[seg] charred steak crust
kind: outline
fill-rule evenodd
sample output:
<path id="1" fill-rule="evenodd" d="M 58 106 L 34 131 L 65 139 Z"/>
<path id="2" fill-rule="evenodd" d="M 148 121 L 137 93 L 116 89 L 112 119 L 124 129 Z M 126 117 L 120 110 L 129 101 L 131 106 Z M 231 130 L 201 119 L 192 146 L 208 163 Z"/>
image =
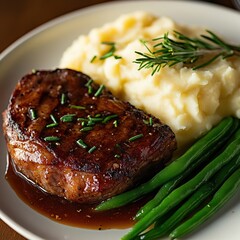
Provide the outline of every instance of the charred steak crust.
<path id="1" fill-rule="evenodd" d="M 22 173 L 48 192 L 65 198 L 71 201 L 83 203 L 91 203 L 98 202 L 124 191 L 133 186 L 133 184 L 153 169 L 162 167 L 165 162 L 172 156 L 172 152 L 176 149 L 176 142 L 174 134 L 168 126 L 163 124 L 157 119 L 116 98 L 102 86 L 97 85 L 85 74 L 67 69 L 57 69 L 53 71 L 37 71 L 23 77 L 12 94 L 8 107 L 3 114 L 3 127 L 9 153 L 18 171 Z"/>

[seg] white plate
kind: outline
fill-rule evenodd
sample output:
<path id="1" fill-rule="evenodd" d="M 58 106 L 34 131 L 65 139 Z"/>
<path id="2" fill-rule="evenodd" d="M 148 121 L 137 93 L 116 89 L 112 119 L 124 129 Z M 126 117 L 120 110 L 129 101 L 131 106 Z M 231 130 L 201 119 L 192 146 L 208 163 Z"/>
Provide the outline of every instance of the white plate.
<path id="1" fill-rule="evenodd" d="M 2 53 L 0 57 L 0 108 L 1 112 L 5 109 L 11 92 L 19 78 L 32 69 L 49 69 L 57 67 L 61 56 L 63 52 L 79 34 L 86 33 L 92 28 L 100 26 L 104 23 L 116 19 L 120 14 L 130 12 L 137 10 L 145 10 L 153 13 L 159 15 L 169 16 L 179 22 L 187 24 L 204 26 L 223 35 L 228 39 L 236 43 L 240 43 L 240 16 L 239 12 L 213 5 L 196 2 L 168 1 L 126 1 L 120 2 L 119 1 L 98 5 L 77 11 L 50 22 L 40 27 L 26 35 L 17 41 Z M 18 232 L 27 238 L 33 240 L 37 239 L 56 240 L 90 240 L 94 239 L 99 240 L 118 240 L 128 230 L 119 230 L 97 231 L 83 229 L 71 227 L 59 224 L 37 213 L 19 199 L 4 178 L 6 165 L 5 154 L 6 156 L 6 149 L 3 135 L 1 129 L 0 138 L 0 150 L 1 154 L 0 169 L 0 217 L 9 225 Z M 208 239 L 215 240 L 235 240 L 240 239 L 239 227 L 240 225 L 240 190 L 237 195 L 231 201 L 207 226 L 203 226 L 198 232 L 190 236 L 188 239 L 199 240 L 204 240 Z"/>

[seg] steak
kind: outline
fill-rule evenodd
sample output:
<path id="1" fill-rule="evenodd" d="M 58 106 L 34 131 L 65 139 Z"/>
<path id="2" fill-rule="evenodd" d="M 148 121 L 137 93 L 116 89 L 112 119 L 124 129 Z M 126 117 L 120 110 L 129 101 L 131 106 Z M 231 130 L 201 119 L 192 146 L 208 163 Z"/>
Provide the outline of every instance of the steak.
<path id="1" fill-rule="evenodd" d="M 17 170 L 48 193 L 62 197 L 74 202 L 85 203 L 95 203 L 106 199 L 127 190 L 132 187 L 145 177 L 152 174 L 162 167 L 171 157 L 173 152 L 176 148 L 176 137 L 169 127 L 156 118 L 147 114 L 131 105 L 116 98 L 102 85 L 96 84 L 89 76 L 77 71 L 66 69 L 57 69 L 52 71 L 43 70 L 30 73 L 23 77 L 18 83 L 12 95 L 8 106 L 3 115 L 3 127 L 9 153 L 12 160 Z"/>

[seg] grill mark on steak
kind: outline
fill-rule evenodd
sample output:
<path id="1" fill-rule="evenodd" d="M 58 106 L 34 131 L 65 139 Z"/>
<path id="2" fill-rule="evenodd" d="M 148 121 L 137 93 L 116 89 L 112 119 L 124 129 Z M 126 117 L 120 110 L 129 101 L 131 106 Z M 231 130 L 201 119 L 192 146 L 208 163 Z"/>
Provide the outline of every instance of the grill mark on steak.
<path id="1" fill-rule="evenodd" d="M 54 71 L 40 71 L 24 76 L 18 84 L 12 95 L 7 109 L 3 114 L 4 121 L 3 126 L 9 152 L 18 170 L 48 192 L 65 198 L 71 201 L 92 203 L 100 201 L 124 191 L 131 187 L 141 178 L 157 169 L 160 169 L 171 156 L 176 147 L 176 142 L 174 134 L 168 126 L 163 124 L 157 119 L 135 108 L 130 104 L 115 98 L 107 89 L 103 90 L 100 96 L 95 98 L 94 94 L 100 86 L 93 82 L 91 85 L 94 93 L 89 93 L 86 85 L 90 78 L 82 73 L 67 69 L 58 69 Z M 93 117 L 100 113 L 103 118 L 113 114 L 118 116 L 105 123 L 97 122 L 92 126 L 92 130 L 82 132 L 82 122 L 77 119 Z M 61 117 L 67 114 L 75 114 L 73 122 L 62 122 Z M 51 114 L 55 117 L 58 123 L 56 127 L 49 128 L 45 127 L 52 122 Z M 43 140 L 48 136 L 60 137 L 58 142 L 50 142 Z M 129 138 L 142 133 L 143 137 L 130 143 Z M 29 109 L 34 109 L 37 115 L 36 119 L 32 120 L 29 113 Z M 82 148 L 76 143 L 81 138 L 88 148 Z M 153 120 L 154 125 L 145 124 L 142 120 L 148 120 L 150 116 Z M 60 100 L 63 93 L 67 96 L 65 104 L 61 104 Z M 72 108 L 71 105 L 84 106 L 85 109 Z M 93 146 L 97 147 L 91 154 L 87 151 Z M 117 128 L 112 122 L 117 119 Z"/>

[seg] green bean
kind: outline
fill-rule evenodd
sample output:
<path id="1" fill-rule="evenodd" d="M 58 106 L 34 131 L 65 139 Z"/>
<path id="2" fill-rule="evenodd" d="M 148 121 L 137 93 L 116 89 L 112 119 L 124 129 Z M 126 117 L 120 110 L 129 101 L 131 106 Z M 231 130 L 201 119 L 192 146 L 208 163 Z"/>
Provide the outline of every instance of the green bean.
<path id="1" fill-rule="evenodd" d="M 174 230 L 170 234 L 171 239 L 182 237 L 196 229 L 196 228 L 207 220 L 221 208 L 239 189 L 240 185 L 240 168 L 239 168 L 228 178 L 214 195 L 211 201 L 194 215 L 189 219 L 179 226 Z"/>
<path id="2" fill-rule="evenodd" d="M 142 218 L 153 208 L 160 204 L 163 199 L 178 186 L 183 182 L 183 180 L 187 178 L 199 165 L 204 163 L 213 153 L 216 149 L 212 149 L 212 151 L 210 151 L 203 156 L 201 157 L 195 162 L 182 174 L 171 180 L 162 186 L 154 198 L 147 202 L 137 213 L 134 219 L 138 220 Z M 237 137 L 238 136 L 240 136 L 240 130 L 238 130 L 230 140 L 231 141 Z M 239 125 L 239 121 L 236 121 L 236 126 L 232 127 L 232 132 L 235 132 L 236 129 Z M 226 142 L 222 141 L 222 145 Z"/>
<path id="3" fill-rule="evenodd" d="M 157 239 L 166 235 L 173 229 L 169 227 L 175 226 L 174 227 L 179 223 L 180 217 L 182 220 L 182 216 L 175 214 L 179 213 L 181 208 L 178 208 L 170 217 L 166 218 L 165 215 L 161 217 L 157 221 L 154 227 L 154 228 L 147 232 L 138 236 L 139 237 L 134 238 L 134 240 L 152 240 Z M 213 189 L 213 185 L 211 183 L 207 182 L 198 189 L 191 197 L 188 201 L 189 204 L 191 204 L 188 209 L 195 207 L 196 207 L 198 202 L 200 201 L 200 202 L 204 201 L 209 194 L 212 190 Z M 186 207 L 186 204 L 181 205 L 185 207 Z M 160 222 L 164 223 L 160 225 L 159 226 Z"/>
<path id="4" fill-rule="evenodd" d="M 139 210 L 136 214 L 135 218 L 134 219 L 138 221 L 139 220 L 145 216 L 149 211 L 161 203 L 164 198 L 178 186 L 179 186 L 184 179 L 189 176 L 192 171 L 201 163 L 206 159 L 205 155 L 204 158 L 201 158 L 190 166 L 189 167 L 184 173 L 179 176 L 176 177 L 163 185 L 157 193 L 154 198 L 149 201 L 142 207 Z"/>
<path id="5" fill-rule="evenodd" d="M 210 181 L 201 186 L 186 202 L 182 205 L 167 219 L 158 219 L 153 229 L 142 235 L 140 235 L 139 239 L 152 240 L 166 235 L 170 232 L 188 215 L 193 211 L 209 197 L 215 191 L 221 186 L 224 182 L 240 165 L 240 156 L 238 156 L 227 164 L 218 172 L 210 180 Z"/>
<path id="6" fill-rule="evenodd" d="M 169 181 L 175 177 L 181 174 L 198 159 L 203 155 L 207 153 L 212 151 L 213 149 L 217 149 L 222 142 L 229 138 L 229 133 L 232 132 L 233 127 L 236 126 L 237 120 L 231 117 L 227 117 L 221 121 L 218 125 L 213 128 L 205 135 L 201 138 L 186 151 L 187 152 L 164 168 L 151 179 L 147 182 L 129 191 L 111 198 L 97 206 L 94 210 L 101 211 L 119 207 L 127 204 L 133 201 L 154 190 L 165 183 Z"/>
<path id="7" fill-rule="evenodd" d="M 210 155 L 216 150 L 214 149 L 213 149 L 207 153 L 199 158 L 199 159 L 190 166 L 189 167 L 185 172 L 166 183 L 162 186 L 154 198 L 147 202 L 137 213 L 134 219 L 137 220 L 141 219 L 142 218 L 152 209 L 161 203 L 164 198 L 178 186 L 194 171 L 197 167 L 210 157 Z M 225 143 L 223 142 L 222 142 L 223 144 Z"/>
<path id="8" fill-rule="evenodd" d="M 162 201 L 172 190 L 176 188 L 176 187 L 181 181 L 183 177 L 183 175 L 179 176 L 181 177 L 177 177 L 172 180 L 171 180 L 162 186 L 154 198 L 149 201 L 142 207 L 139 210 L 134 218 L 134 220 L 138 220 L 137 221 L 144 217 L 149 211 L 162 202 Z"/>
<path id="9" fill-rule="evenodd" d="M 223 152 L 222 152 L 208 164 L 195 176 L 187 182 L 176 189 L 167 196 L 161 203 L 161 204 L 154 208 L 143 218 L 139 220 L 127 234 L 123 236 L 122 240 L 127 240 L 132 239 L 142 232 L 147 228 L 159 218 L 168 212 L 175 207 L 181 202 L 185 199 L 199 187 L 207 181 L 218 171 L 226 164 L 232 160 L 236 156 L 240 155 L 240 138 L 238 138 L 235 140 L 225 148 Z"/>

